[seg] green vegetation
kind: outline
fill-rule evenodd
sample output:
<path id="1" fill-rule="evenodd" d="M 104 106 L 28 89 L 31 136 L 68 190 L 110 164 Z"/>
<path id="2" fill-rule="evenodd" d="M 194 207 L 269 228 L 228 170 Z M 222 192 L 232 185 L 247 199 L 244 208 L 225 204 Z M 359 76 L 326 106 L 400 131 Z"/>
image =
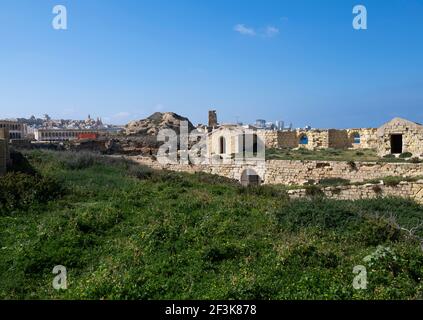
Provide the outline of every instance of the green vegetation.
<path id="1" fill-rule="evenodd" d="M 324 178 L 326 179 L 322 179 L 319 181 L 319 185 L 324 187 L 337 186 L 344 186 L 349 185 L 351 184 L 350 180 L 345 179 L 341 178 Z"/>
<path id="2" fill-rule="evenodd" d="M 378 184 L 382 181 L 384 185 L 391 186 L 396 186 L 400 184 L 402 182 L 416 182 L 420 180 L 423 180 L 423 176 L 410 177 L 396 176 L 388 176 L 386 177 L 382 177 L 378 179 L 374 179 L 366 180 L 363 182 L 356 183 L 352 183 L 353 185 L 374 184 Z"/>
<path id="3" fill-rule="evenodd" d="M 399 156 L 399 157 L 404 159 L 406 158 L 410 158 L 414 155 L 413 154 L 409 152 L 404 152 L 406 153 L 401 153 Z"/>
<path id="4" fill-rule="evenodd" d="M 43 196 L 26 196 L 35 185 L 27 183 L 28 173 L 16 172 L 0 179 L 2 188 L 11 193 L 10 189 L 19 186 L 17 194 L 28 200 L 29 206 L 0 206 L 0 299 L 279 299 L 423 299 L 423 253 L 420 246 L 423 230 L 418 228 L 412 233 L 401 231 L 399 226 L 410 229 L 422 223 L 423 207 L 411 201 L 393 198 L 357 201 L 333 201 L 318 197 L 308 200 L 289 200 L 284 190 L 276 186 L 242 188 L 235 181 L 205 174 L 193 175 L 163 171 L 157 172 L 123 160 L 97 156 L 35 151 L 25 154 L 41 179 L 46 179 L 46 190 L 36 191 Z M 54 265 L 65 265 L 68 272 L 68 289 L 58 292 L 51 287 Z M 355 275 L 352 271 L 355 265 L 366 265 L 369 281 L 367 290 L 356 290 L 351 286 Z"/>
<path id="5" fill-rule="evenodd" d="M 266 160 L 307 160 L 330 161 L 349 161 L 352 165 L 354 161 L 373 162 L 408 162 L 403 158 L 397 158 L 393 155 L 389 155 L 388 157 L 381 158 L 377 155 L 376 151 L 371 149 L 355 150 L 346 150 L 327 148 L 329 149 L 314 150 L 310 150 L 303 148 L 298 149 L 266 149 Z"/>

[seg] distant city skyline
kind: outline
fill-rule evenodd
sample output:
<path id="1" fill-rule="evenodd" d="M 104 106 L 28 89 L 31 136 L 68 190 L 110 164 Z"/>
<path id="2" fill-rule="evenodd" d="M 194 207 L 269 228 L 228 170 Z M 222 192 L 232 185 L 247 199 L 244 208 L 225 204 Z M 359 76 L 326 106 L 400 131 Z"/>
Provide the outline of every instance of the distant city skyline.
<path id="1" fill-rule="evenodd" d="M 32 115 L 40 117 L 47 113 L 54 119 L 85 119 L 89 113 L 94 118 L 101 117 L 104 123 L 123 125 L 130 121 L 145 118 L 155 112 L 174 112 L 189 118 L 193 124 L 207 123 L 207 110 L 216 109 L 219 122 L 230 123 L 240 122 L 254 124 L 257 119 L 275 122 L 280 120 L 299 128 L 308 125 L 318 128 L 378 127 L 396 116 L 423 123 L 423 1 L 417 0 L 383 2 L 376 0 L 361 1 L 303 0 L 232 0 L 197 1 L 191 0 L 54 1 L 50 0 L 24 1 L 2 0 L 0 15 L 0 36 L 3 42 L 0 57 L 0 118 L 28 118 Z M 368 13 L 368 30 L 354 30 L 352 8 L 358 4 L 366 5 Z M 53 8 L 57 3 L 67 7 L 68 30 L 52 29 Z"/>

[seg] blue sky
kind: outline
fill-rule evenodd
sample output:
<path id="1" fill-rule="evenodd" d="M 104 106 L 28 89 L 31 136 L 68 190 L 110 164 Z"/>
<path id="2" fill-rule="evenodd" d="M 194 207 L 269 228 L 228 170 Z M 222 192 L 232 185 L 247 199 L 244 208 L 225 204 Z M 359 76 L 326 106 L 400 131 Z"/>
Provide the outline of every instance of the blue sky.
<path id="1" fill-rule="evenodd" d="M 353 1 L 345 0 L 136 0 L 0 0 L 0 118 L 49 114 L 55 118 L 85 118 L 88 114 L 118 124 L 145 117 L 156 111 L 173 111 L 190 118 L 194 124 L 207 122 L 207 110 L 215 108 L 221 122 L 253 122 L 258 118 L 291 122 L 297 127 L 309 124 L 315 127 L 373 127 L 397 116 L 423 123 L 423 0 Z M 66 5 L 68 12 L 68 31 L 52 29 L 52 8 L 58 4 Z M 358 4 L 364 4 L 368 11 L 368 30 L 354 31 L 352 8 Z"/>

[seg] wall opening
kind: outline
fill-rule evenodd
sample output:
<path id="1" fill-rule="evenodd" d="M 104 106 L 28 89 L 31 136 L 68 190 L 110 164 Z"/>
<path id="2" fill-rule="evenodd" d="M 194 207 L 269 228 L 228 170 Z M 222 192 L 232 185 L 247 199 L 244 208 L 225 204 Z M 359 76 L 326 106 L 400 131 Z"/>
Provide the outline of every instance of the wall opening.
<path id="1" fill-rule="evenodd" d="M 361 138 L 360 134 L 356 132 L 357 133 L 353 133 L 353 143 L 356 144 L 360 144 L 361 142 Z"/>
<path id="2" fill-rule="evenodd" d="M 242 142 L 242 150 L 243 156 L 248 156 L 252 154 L 253 156 L 257 156 L 258 152 L 258 138 L 257 134 L 248 135 L 248 139 L 246 134 L 243 134 L 241 144 Z M 251 141 L 251 137 L 252 139 L 252 146 L 250 145 Z"/>
<path id="3" fill-rule="evenodd" d="M 244 186 L 256 186 L 260 185 L 261 181 L 260 176 L 252 169 L 247 169 L 243 171 L 241 177 L 241 185 Z"/>
<path id="4" fill-rule="evenodd" d="M 402 134 L 394 134 L 392 135 L 391 136 L 391 154 L 399 154 L 403 153 L 403 138 Z"/>
<path id="5" fill-rule="evenodd" d="M 224 137 L 220 137 L 219 140 L 219 154 L 225 154 L 226 152 L 226 141 Z"/>
<path id="6" fill-rule="evenodd" d="M 300 145 L 307 145 L 309 143 L 308 136 L 306 135 L 301 135 L 299 142 Z"/>

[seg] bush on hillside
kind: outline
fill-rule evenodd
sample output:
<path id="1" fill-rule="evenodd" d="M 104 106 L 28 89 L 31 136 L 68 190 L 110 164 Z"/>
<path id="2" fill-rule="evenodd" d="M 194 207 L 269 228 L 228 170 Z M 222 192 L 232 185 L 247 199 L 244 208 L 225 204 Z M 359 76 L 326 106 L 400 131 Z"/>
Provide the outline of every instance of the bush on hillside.
<path id="1" fill-rule="evenodd" d="M 16 172 L 11 172 L 0 178 L 0 214 L 7 214 L 11 211 L 19 209 L 26 209 L 37 204 L 42 204 L 55 199 L 64 194 L 64 189 L 60 183 L 56 179 L 49 177 L 45 177 L 38 175 L 32 176 L 24 173 Z"/>
<path id="2" fill-rule="evenodd" d="M 101 156 L 90 152 L 66 152 L 62 153 L 59 153 L 59 158 L 62 165 L 65 169 L 74 170 L 80 170 L 88 168 L 93 166 L 99 163 Z"/>
<path id="3" fill-rule="evenodd" d="M 19 172 L 24 173 L 30 175 L 34 175 L 37 173 L 26 157 L 22 155 L 23 154 L 14 150 L 11 150 L 10 154 L 11 164 L 12 165 L 8 166 L 8 171 L 13 172 Z"/>

